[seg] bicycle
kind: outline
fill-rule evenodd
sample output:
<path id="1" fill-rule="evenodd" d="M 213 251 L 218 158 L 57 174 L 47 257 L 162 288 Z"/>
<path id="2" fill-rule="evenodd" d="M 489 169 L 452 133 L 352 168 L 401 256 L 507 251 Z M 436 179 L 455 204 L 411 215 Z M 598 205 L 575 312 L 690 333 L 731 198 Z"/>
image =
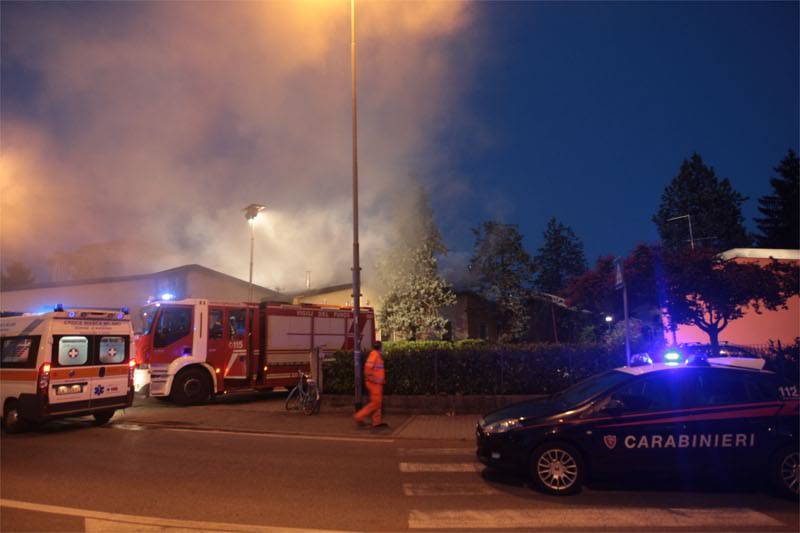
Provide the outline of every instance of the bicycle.
<path id="1" fill-rule="evenodd" d="M 309 375 L 299 371 L 299 376 L 297 385 L 293 388 L 287 397 L 286 402 L 286 410 L 289 411 L 298 409 L 302 409 L 306 415 L 311 415 L 318 411 L 320 403 L 320 393 L 315 381 Z"/>

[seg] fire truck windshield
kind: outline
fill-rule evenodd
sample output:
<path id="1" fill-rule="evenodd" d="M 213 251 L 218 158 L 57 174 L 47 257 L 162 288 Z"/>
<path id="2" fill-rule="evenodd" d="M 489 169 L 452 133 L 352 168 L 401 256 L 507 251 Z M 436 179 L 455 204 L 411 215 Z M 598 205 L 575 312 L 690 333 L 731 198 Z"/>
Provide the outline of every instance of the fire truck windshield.
<path id="1" fill-rule="evenodd" d="M 154 321 L 155 316 L 158 308 L 155 306 L 148 306 L 141 309 L 139 318 L 142 325 L 142 335 L 147 335 L 151 332 Z"/>

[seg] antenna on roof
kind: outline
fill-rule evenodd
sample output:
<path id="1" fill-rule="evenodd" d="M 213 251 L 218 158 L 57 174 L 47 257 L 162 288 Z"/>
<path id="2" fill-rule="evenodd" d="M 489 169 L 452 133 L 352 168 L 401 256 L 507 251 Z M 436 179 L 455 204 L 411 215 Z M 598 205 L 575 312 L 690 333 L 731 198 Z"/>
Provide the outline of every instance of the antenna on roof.
<path id="1" fill-rule="evenodd" d="M 306 290 L 310 290 L 311 284 L 311 271 L 305 271 L 306 277 L 305 285 L 306 289 Z"/>

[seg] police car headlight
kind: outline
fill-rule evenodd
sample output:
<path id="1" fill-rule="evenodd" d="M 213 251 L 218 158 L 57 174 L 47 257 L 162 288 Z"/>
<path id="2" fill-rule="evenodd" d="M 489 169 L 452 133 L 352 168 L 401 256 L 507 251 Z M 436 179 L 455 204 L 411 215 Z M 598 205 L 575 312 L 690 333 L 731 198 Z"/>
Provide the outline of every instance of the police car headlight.
<path id="1" fill-rule="evenodd" d="M 485 434 L 497 434 L 506 432 L 515 429 L 521 428 L 522 426 L 520 418 L 515 418 L 498 421 L 488 425 L 484 429 Z"/>

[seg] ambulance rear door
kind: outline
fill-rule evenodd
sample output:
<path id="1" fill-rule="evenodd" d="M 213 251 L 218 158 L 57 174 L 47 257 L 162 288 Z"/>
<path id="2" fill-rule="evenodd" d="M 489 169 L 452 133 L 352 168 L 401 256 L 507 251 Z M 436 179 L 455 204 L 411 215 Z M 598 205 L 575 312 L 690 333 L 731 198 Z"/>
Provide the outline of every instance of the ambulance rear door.
<path id="1" fill-rule="evenodd" d="M 128 364 L 131 354 L 131 326 L 128 320 L 56 320 L 54 324 L 52 354 L 52 365 L 48 398 L 50 414 L 56 414 L 125 406 L 127 402 L 129 371 Z"/>

